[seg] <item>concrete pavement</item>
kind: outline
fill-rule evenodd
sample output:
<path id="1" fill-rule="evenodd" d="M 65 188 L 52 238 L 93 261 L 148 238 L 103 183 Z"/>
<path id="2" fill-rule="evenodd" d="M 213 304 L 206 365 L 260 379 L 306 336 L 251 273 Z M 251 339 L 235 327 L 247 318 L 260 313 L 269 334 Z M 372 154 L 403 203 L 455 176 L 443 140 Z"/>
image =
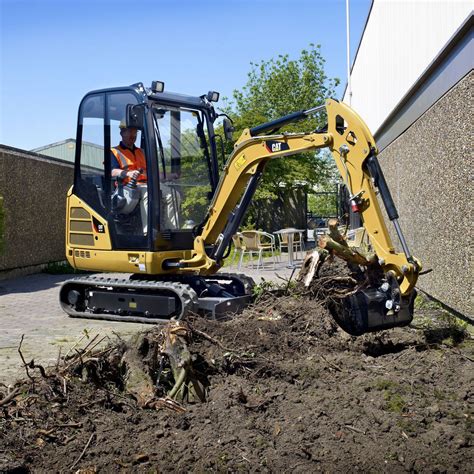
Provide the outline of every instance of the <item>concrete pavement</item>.
<path id="1" fill-rule="evenodd" d="M 17 348 L 24 333 L 22 352 L 27 363 L 33 358 L 37 364 L 48 365 L 52 364 L 58 359 L 59 350 L 64 355 L 76 341 L 86 333 L 91 337 L 95 335 L 114 337 L 114 333 L 127 337 L 150 326 L 143 324 L 69 318 L 61 309 L 58 302 L 59 289 L 63 281 L 69 279 L 73 275 L 52 275 L 41 273 L 8 280 L 0 281 L 0 384 L 11 384 L 17 377 L 25 375 Z M 248 263 L 239 270 L 235 267 L 225 267 L 222 271 L 229 272 L 244 273 L 254 278 L 257 285 L 264 280 L 282 283 L 291 276 L 293 270 L 287 267 L 288 262 L 284 253 L 282 262 L 277 262 L 274 269 L 272 262 L 266 259 L 263 268 L 257 269 Z M 297 267 L 301 265 L 300 259 L 297 263 Z"/>

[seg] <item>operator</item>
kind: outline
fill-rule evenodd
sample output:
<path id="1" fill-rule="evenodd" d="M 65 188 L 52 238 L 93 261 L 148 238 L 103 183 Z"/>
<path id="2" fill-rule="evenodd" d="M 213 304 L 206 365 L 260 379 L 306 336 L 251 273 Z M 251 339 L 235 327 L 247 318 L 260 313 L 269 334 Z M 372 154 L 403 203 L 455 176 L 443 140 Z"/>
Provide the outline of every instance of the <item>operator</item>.
<path id="1" fill-rule="evenodd" d="M 143 232 L 146 236 L 147 230 L 147 219 L 148 201 L 147 184 L 146 161 L 145 155 L 142 149 L 135 146 L 135 142 L 137 137 L 137 129 L 132 127 L 126 127 L 125 121 L 121 121 L 119 126 L 122 139 L 118 146 L 112 148 L 112 154 L 111 173 L 112 177 L 121 177 L 124 181 L 124 186 L 133 178 L 137 179 L 137 188 L 140 192 L 140 211 L 143 228 Z M 178 229 L 180 224 L 179 213 L 181 202 L 181 197 L 175 186 L 171 182 L 180 178 L 178 173 L 167 173 L 165 177 L 160 171 L 162 197 L 162 224 L 164 228 L 171 229 Z"/>
<path id="2" fill-rule="evenodd" d="M 140 194 L 140 200 L 139 200 L 141 220 L 142 220 L 143 232 L 146 236 L 147 230 L 147 221 L 148 200 L 147 185 L 146 160 L 145 155 L 142 149 L 135 146 L 135 142 L 137 138 L 137 129 L 132 127 L 127 127 L 124 121 L 119 124 L 120 134 L 122 139 L 119 145 L 112 148 L 111 167 L 111 173 L 112 177 L 119 177 L 123 179 L 124 185 L 128 184 L 133 177 L 137 180 L 137 188 Z"/>

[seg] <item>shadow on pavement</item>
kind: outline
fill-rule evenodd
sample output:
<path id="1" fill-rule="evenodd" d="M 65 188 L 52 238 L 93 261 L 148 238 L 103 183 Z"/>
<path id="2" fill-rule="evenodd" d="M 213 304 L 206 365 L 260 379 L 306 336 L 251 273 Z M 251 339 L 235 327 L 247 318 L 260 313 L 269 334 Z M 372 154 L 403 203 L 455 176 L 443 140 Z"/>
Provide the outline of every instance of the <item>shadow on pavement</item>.
<path id="1" fill-rule="evenodd" d="M 68 274 L 54 275 L 43 273 L 39 273 L 37 274 L 29 275 L 7 280 L 0 280 L 0 296 L 8 294 L 21 293 L 29 293 L 51 289 L 56 286 L 59 287 L 62 282 L 74 277 L 74 275 Z"/>

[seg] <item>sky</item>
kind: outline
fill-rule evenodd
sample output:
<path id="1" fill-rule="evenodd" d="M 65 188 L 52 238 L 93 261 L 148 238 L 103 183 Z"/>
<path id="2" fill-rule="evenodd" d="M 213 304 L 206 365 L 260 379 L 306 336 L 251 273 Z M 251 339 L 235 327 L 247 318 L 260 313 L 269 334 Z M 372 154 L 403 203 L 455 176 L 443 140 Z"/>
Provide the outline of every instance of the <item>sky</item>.
<path id="1" fill-rule="evenodd" d="M 284 53 L 296 59 L 301 51 L 312 43 L 321 45 L 321 52 L 326 61 L 326 76 L 341 79 L 336 98 L 341 98 L 346 84 L 346 0 L 27 0 L 0 0 L 0 144 L 27 150 L 75 137 L 78 105 L 83 96 L 91 90 L 128 85 L 139 82 L 149 86 L 152 80 L 165 81 L 165 90 L 199 96 L 212 89 L 231 99 L 233 90 L 244 88 L 252 63 L 270 59 Z M 371 4 L 371 0 L 350 0 L 351 57 L 353 61 Z"/>

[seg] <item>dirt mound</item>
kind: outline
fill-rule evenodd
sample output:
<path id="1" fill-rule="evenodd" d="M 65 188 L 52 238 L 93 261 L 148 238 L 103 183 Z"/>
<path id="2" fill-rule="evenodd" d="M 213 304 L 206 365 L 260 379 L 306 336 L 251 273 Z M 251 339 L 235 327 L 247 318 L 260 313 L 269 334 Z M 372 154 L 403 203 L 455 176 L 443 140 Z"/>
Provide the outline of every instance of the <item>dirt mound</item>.
<path id="1" fill-rule="evenodd" d="M 237 319 L 224 322 L 209 321 L 198 317 L 190 318 L 186 330 L 194 375 L 204 393 L 205 401 L 171 403 L 163 396 L 174 384 L 171 367 L 159 354 L 165 336 L 159 327 L 129 343 L 122 341 L 108 348 L 75 356 L 48 370 L 43 377 L 30 367 L 29 372 L 34 378 L 19 382 L 17 395 L 8 401 L 5 389 L 0 397 L 0 472 L 47 472 L 104 472 L 122 470 L 128 472 L 236 472 L 292 472 L 357 470 L 398 471 L 471 471 L 474 458 L 472 446 L 473 358 L 472 339 L 453 338 L 453 325 L 438 322 L 437 335 L 444 329 L 443 338 L 433 338 L 433 327 L 405 328 L 354 338 L 339 330 L 325 307 L 296 293 L 288 295 L 286 287 L 273 292 L 266 292 Z M 145 364 L 156 394 L 156 400 L 145 409 L 125 392 L 123 357 L 132 348 Z M 421 312 L 425 324 L 433 310 Z"/>

